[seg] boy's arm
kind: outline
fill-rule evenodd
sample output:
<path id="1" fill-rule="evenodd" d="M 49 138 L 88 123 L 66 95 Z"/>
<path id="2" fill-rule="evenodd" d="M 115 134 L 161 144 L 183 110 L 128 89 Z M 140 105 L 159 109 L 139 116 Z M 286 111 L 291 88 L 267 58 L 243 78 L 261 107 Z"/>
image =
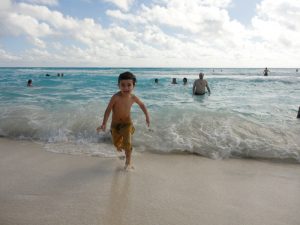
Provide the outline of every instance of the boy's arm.
<path id="1" fill-rule="evenodd" d="M 134 101 L 137 103 L 144 113 L 146 118 L 146 122 L 149 128 L 150 124 L 150 119 L 149 114 L 145 105 L 144 104 L 138 97 L 134 96 Z"/>
<path id="2" fill-rule="evenodd" d="M 97 132 L 99 132 L 101 130 L 105 131 L 106 127 L 106 124 L 109 117 L 112 109 L 115 102 L 115 96 L 113 96 L 110 101 L 105 111 L 103 121 L 101 126 L 97 128 Z"/>

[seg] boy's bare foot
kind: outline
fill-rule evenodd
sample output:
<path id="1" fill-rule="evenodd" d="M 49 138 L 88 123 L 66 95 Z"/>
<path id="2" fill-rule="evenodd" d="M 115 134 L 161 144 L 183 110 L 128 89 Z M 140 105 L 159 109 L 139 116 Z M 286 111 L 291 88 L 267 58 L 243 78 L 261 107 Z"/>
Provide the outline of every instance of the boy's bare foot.
<path id="1" fill-rule="evenodd" d="M 124 170 L 127 171 L 133 170 L 136 168 L 131 164 L 125 164 Z"/>

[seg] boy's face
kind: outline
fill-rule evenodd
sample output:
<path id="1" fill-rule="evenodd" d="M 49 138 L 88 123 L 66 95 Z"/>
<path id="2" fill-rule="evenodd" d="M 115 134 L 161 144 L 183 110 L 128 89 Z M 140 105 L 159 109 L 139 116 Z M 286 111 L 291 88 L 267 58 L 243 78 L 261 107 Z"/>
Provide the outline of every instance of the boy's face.
<path id="1" fill-rule="evenodd" d="M 121 80 L 119 84 L 119 88 L 123 95 L 124 94 L 131 94 L 131 93 L 134 88 L 133 80 Z"/>

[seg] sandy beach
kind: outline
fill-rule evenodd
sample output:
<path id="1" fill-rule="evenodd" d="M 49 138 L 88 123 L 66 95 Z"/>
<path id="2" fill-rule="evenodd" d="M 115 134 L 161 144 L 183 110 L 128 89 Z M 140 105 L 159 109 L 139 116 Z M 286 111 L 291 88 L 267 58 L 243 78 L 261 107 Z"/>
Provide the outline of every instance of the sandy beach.
<path id="1" fill-rule="evenodd" d="M 214 160 L 190 154 L 167 154 L 139 153 L 133 157 L 136 168 L 132 173 L 123 171 L 123 161 L 115 158 L 102 158 L 83 155 L 77 156 L 47 152 L 40 144 L 24 141 L 17 141 L 0 139 L 0 225 L 76 224 L 81 225 L 107 224 L 112 225 L 164 225 L 173 224 L 246 225 L 300 225 L 300 190 L 300 164 L 241 159 Z"/>

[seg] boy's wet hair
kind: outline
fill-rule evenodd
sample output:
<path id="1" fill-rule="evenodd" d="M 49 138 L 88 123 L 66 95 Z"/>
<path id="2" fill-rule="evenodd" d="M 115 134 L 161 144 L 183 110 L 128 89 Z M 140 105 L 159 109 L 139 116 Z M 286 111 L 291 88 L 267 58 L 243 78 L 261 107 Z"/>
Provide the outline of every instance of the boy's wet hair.
<path id="1" fill-rule="evenodd" d="M 121 73 L 119 76 L 118 80 L 118 84 L 120 84 L 120 81 L 123 80 L 131 80 L 133 81 L 133 85 L 135 85 L 136 81 L 136 79 L 135 75 L 130 72 L 126 71 L 128 72 Z"/>

